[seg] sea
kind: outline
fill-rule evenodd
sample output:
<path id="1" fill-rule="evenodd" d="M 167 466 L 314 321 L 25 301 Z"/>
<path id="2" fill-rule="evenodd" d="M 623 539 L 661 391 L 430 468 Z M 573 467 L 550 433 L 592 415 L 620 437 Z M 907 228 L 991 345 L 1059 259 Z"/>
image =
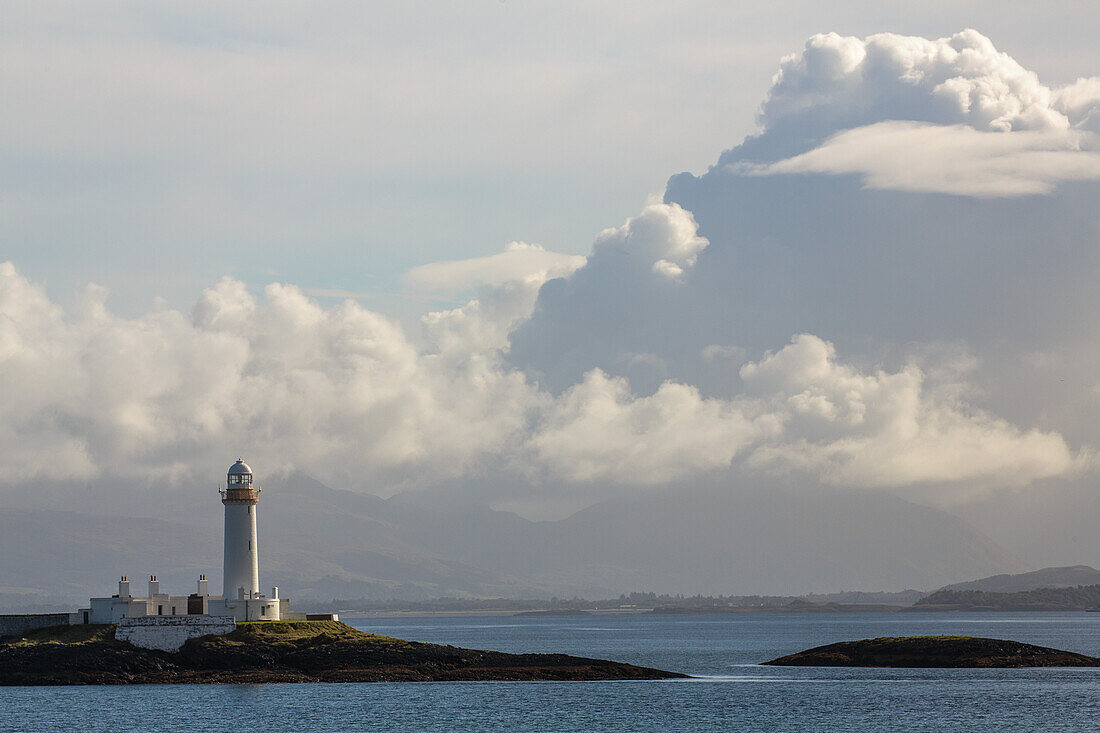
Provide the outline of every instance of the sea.
<path id="1" fill-rule="evenodd" d="M 515 616 L 343 619 L 362 630 L 420 641 L 513 652 L 558 652 L 609 659 L 688 673 L 695 679 L 639 682 L 524 682 L 110 686 L 0 688 L 0 731 L 266 731 L 523 731 L 1064 731 L 1100 729 L 1100 669 L 921 670 L 764 667 L 759 662 L 829 642 L 884 636 L 948 634 L 1004 638 L 1100 656 L 1100 613 L 900 613 Z"/>

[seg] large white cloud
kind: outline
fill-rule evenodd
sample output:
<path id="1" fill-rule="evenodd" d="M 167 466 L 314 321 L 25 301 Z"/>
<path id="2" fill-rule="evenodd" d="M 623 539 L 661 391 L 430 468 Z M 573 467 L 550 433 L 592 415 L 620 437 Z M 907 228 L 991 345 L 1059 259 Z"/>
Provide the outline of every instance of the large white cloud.
<path id="1" fill-rule="evenodd" d="M 916 367 L 867 373 L 837 361 L 833 346 L 808 334 L 740 370 L 746 390 L 727 399 L 705 397 L 692 385 L 668 381 L 650 395 L 636 394 L 626 379 L 594 370 L 556 398 L 502 360 L 509 325 L 534 303 L 534 286 L 494 288 L 462 308 L 425 317 L 426 349 L 417 347 L 397 324 L 350 301 L 325 310 L 293 286 L 272 284 L 258 300 L 240 282 L 227 277 L 202 293 L 190 316 L 163 308 L 129 319 L 112 314 L 104 305 L 105 291 L 92 287 L 80 305 L 65 311 L 7 263 L 0 266 L 0 376 L 6 391 L 0 410 L 0 467 L 9 482 L 126 477 L 159 481 L 206 472 L 229 452 L 250 455 L 268 471 L 299 468 L 337 484 L 369 482 L 378 492 L 465 478 L 494 470 L 521 477 L 530 485 L 623 487 L 672 483 L 729 467 L 738 460 L 771 471 L 797 471 L 827 482 L 892 487 L 931 482 L 1019 483 L 1076 470 L 1081 462 L 1056 433 L 1024 430 L 923 389 L 923 375 Z M 669 248 L 684 240 L 683 231 L 667 229 Z"/>
<path id="2" fill-rule="evenodd" d="M 210 462 L 221 464 L 226 450 L 252 455 L 274 470 L 299 467 L 344 483 L 352 479 L 393 481 L 392 470 L 412 479 L 461 471 L 484 452 L 497 452 L 523 424 L 532 393 L 521 375 L 500 368 L 492 352 L 470 352 L 461 342 L 440 340 L 438 351 L 424 356 L 395 323 L 350 301 L 326 310 L 291 286 L 275 284 L 265 287 L 263 300 L 256 300 L 240 282 L 227 278 L 202 293 L 191 318 L 175 310 L 159 310 L 133 318 L 116 317 L 97 300 L 83 311 L 69 313 L 49 301 L 42 290 L 5 263 L 0 272 L 0 374 L 7 394 L 2 406 L 4 470 L 8 480 L 87 478 L 103 475 L 186 473 Z"/>
<path id="3" fill-rule="evenodd" d="M 975 31 L 934 40 L 883 33 L 863 39 L 828 34 L 812 37 L 802 52 L 785 59 L 761 110 L 762 129 L 728 152 L 703 176 L 680 174 L 670 179 L 664 201 L 691 214 L 692 235 L 700 242 L 683 261 L 650 252 L 620 230 L 571 277 L 546 284 L 530 322 L 513 333 L 510 359 L 561 392 L 594 367 L 625 377 L 647 394 L 670 376 L 713 392 L 729 384 L 716 367 L 698 364 L 692 357 L 713 343 L 761 352 L 793 332 L 810 331 L 849 346 L 872 340 L 905 343 L 962 339 L 980 349 L 984 340 L 1021 341 L 1032 351 L 1056 348 L 1050 339 L 1059 330 L 1081 330 L 1086 306 L 1041 296 L 1044 291 L 1092 288 L 1076 280 L 1090 270 L 1096 230 L 1095 187 L 1100 177 L 1100 138 L 1093 132 L 1098 86 L 1090 77 L 1054 90 Z M 969 199 L 989 199 L 989 205 L 971 205 Z M 1026 277 L 1031 287 L 1014 287 Z"/>
<path id="4" fill-rule="evenodd" d="M 882 32 L 862 39 L 829 33 L 816 35 L 808 40 L 802 53 L 784 58 L 759 117 L 765 129 L 796 120 L 819 127 L 826 123 L 838 130 L 885 119 L 911 119 L 947 124 L 964 123 L 978 130 L 1001 131 L 1063 129 L 1083 122 L 1100 101 L 1088 83 L 1075 86 L 1073 93 L 1055 93 L 1041 83 L 1037 75 L 994 47 L 992 41 L 970 28 L 947 38 L 933 40 Z"/>
<path id="5" fill-rule="evenodd" d="M 1047 194 L 1060 182 L 1100 179 L 1100 138 L 1096 134 L 1100 117 L 1100 78 L 1082 78 L 1063 88 L 1053 90 L 977 31 L 969 30 L 935 40 L 885 33 L 861 39 L 829 33 L 812 36 L 801 53 L 785 58 L 758 116 L 763 131 L 737 150 L 725 154 L 722 162 L 731 172 L 751 175 L 812 173 L 859 174 L 869 188 L 987 197 Z"/>
<path id="6" fill-rule="evenodd" d="M 729 467 L 734 457 L 770 426 L 766 418 L 757 423 L 734 404 L 714 399 L 705 399 L 691 386 L 666 381 L 654 394 L 642 398 L 633 394 L 626 379 L 609 377 L 600 370 L 594 370 L 550 405 L 527 445 L 530 454 L 524 456 L 524 465 L 537 465 L 553 475 L 580 482 L 604 481 L 619 484 L 663 484 L 703 471 Z"/>
<path id="7" fill-rule="evenodd" d="M 190 314 L 160 306 L 131 317 L 111 312 L 102 289 L 90 287 L 80 303 L 64 309 L 8 263 L 0 267 L 0 465 L 10 481 L 104 478 L 138 469 L 179 476 L 223 465 L 226 451 L 248 454 L 271 470 L 299 468 L 334 484 L 367 486 L 382 492 L 494 475 L 518 494 L 573 490 L 590 497 L 629 486 L 682 483 L 729 468 L 799 475 L 807 482 L 901 489 L 936 486 L 947 496 L 1073 474 L 1090 466 L 1088 439 L 1065 440 L 1056 412 L 1006 418 L 1016 401 L 1005 371 L 1019 353 L 1057 353 L 1094 340 L 1096 185 L 1089 182 L 1097 86 L 1090 79 L 1053 92 L 974 32 L 943 40 L 818 37 L 785 64 L 762 111 L 764 130 L 729 153 L 705 177 L 674 177 L 663 202 L 598 235 L 589 258 L 565 256 L 520 243 L 490 257 L 425 265 L 407 274 L 406 283 L 447 295 L 478 287 L 476 300 L 424 316 L 417 333 L 350 300 L 325 309 L 294 285 L 269 284 L 260 297 L 231 277 L 204 290 Z M 965 378 L 930 355 L 945 343 L 976 356 Z M 987 201 L 926 195 L 949 187 Z M 877 192 L 831 176 L 861 173 Z M 1005 192 L 1034 194 L 1009 202 L 997 198 Z M 938 151 L 925 161 L 912 148 Z M 943 167 L 952 155 L 968 165 Z"/>
<path id="8" fill-rule="evenodd" d="M 1100 346 L 1088 314 L 1100 306 L 1095 294 L 1100 150 L 1094 130 L 1099 89 L 1091 77 L 1054 90 L 974 30 L 937 40 L 882 34 L 861 39 L 828 34 L 812 37 L 803 52 L 785 59 L 760 113 L 761 131 L 725 153 L 707 174 L 673 176 L 664 199 L 691 213 L 694 235 L 707 243 L 673 281 L 652 277 L 654 259 L 624 240 L 595 252 L 573 276 L 544 285 L 531 317 L 511 334 L 509 359 L 560 396 L 573 395 L 598 367 L 601 385 L 629 385 L 637 400 L 650 399 L 671 383 L 695 386 L 700 406 L 716 398 L 732 418 L 750 426 L 766 416 L 782 429 L 731 442 L 710 456 L 767 472 L 791 472 L 837 485 L 912 487 L 952 484 L 942 497 L 1088 470 L 1090 454 L 1069 447 L 1100 442 L 1091 411 L 1079 399 L 1096 381 L 1080 368 Z M 1026 353 L 1060 353 L 1067 358 L 1055 381 L 1027 366 Z M 811 333 L 770 357 L 738 367 L 798 332 Z M 789 380 L 797 355 L 815 375 L 799 387 Z M 971 369 L 962 377 L 953 367 L 949 352 L 964 353 Z M 593 419 L 577 411 L 564 414 L 586 432 Z M 567 428 L 554 431 L 554 448 L 569 444 Z M 608 421 L 631 414 L 626 407 L 599 413 Z M 852 361 L 838 362 L 832 342 Z"/>
<path id="9" fill-rule="evenodd" d="M 1023 486 L 1044 477 L 1069 474 L 1089 467 L 1089 456 L 1075 456 L 1059 434 L 1034 430 L 1024 431 L 992 415 L 954 399 L 949 390 L 947 400 L 925 389 L 925 374 L 913 364 L 895 372 L 862 373 L 837 361 L 834 346 L 814 336 L 800 335 L 781 350 L 739 370 L 749 392 L 765 394 L 764 399 L 784 427 L 781 440 L 763 443 L 750 457 L 750 464 L 780 471 L 800 471 L 836 485 L 874 487 L 951 482 L 964 484 L 959 493 L 974 493 L 994 487 Z"/>
<path id="10" fill-rule="evenodd" d="M 1061 182 L 1100 179 L 1100 78 L 1082 78 L 1062 88 L 1051 88 L 977 31 L 966 30 L 946 38 L 932 39 L 884 33 L 862 39 L 830 33 L 814 35 L 800 53 L 785 57 L 757 117 L 762 130 L 722 156 L 718 167 L 742 175 L 819 173 L 860 175 L 867 188 L 986 197 L 1048 194 Z"/>

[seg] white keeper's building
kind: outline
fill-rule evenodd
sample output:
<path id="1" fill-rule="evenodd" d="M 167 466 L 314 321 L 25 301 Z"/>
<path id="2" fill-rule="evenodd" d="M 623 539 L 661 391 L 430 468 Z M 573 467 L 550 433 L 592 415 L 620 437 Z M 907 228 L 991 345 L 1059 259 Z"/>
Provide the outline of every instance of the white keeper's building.
<path id="1" fill-rule="evenodd" d="M 161 592 L 156 575 L 150 575 L 147 596 L 133 596 L 130 581 L 124 576 L 120 579 L 117 595 L 90 599 L 90 607 L 77 611 L 76 623 L 116 624 L 125 618 L 160 616 L 197 616 L 232 617 L 234 621 L 250 621 L 304 619 L 306 614 L 292 614 L 289 610 L 289 599 L 279 598 L 278 587 L 273 587 L 270 596 L 260 592 L 257 520 L 258 499 L 261 489 L 255 484 L 252 469 L 239 458 L 228 470 L 226 487 L 219 490 L 224 508 L 223 590 L 221 595 L 211 595 L 205 574 L 199 576 L 195 593 L 176 596 Z"/>

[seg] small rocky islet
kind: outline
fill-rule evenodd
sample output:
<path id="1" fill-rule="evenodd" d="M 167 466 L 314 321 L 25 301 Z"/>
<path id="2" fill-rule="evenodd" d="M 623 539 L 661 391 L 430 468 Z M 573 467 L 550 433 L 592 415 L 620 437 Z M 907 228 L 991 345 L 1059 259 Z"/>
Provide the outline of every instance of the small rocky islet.
<path id="1" fill-rule="evenodd" d="M 1082 654 L 1013 641 L 977 637 L 955 636 L 916 636 L 912 637 L 884 637 L 835 643 L 817 647 L 768 661 L 764 665 L 787 666 L 911 668 L 1015 668 L 1038 667 L 1100 667 L 1100 659 Z"/>
<path id="2" fill-rule="evenodd" d="M 0 685 L 149 684 L 214 683 L 444 681 L 507 681 L 556 680 L 560 681 L 653 680 L 683 678 L 688 675 L 615 662 L 556 654 L 512 654 L 414 642 L 362 632 L 338 621 L 243 622 L 230 634 L 189 639 L 177 653 L 139 648 L 114 638 L 114 625 L 62 626 L 32 631 L 0 642 Z"/>

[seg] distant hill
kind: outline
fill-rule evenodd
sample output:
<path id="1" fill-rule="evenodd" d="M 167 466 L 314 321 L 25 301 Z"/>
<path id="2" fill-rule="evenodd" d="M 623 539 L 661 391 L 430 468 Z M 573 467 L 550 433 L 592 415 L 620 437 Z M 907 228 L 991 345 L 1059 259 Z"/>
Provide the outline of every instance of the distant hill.
<path id="1" fill-rule="evenodd" d="M 941 590 L 952 591 L 964 591 L 969 590 L 999 593 L 1013 593 L 1044 588 L 1062 588 L 1100 584 L 1100 571 L 1086 565 L 1076 565 L 1065 567 L 1050 567 L 1026 573 L 997 575 L 971 581 L 944 586 Z"/>
<path id="2" fill-rule="evenodd" d="M 1037 483 L 1027 489 L 992 492 L 969 503 L 953 506 L 951 511 L 1019 557 L 1026 558 L 1032 567 L 1068 566 L 1083 562 L 1100 564 L 1100 532 L 1096 531 L 1095 517 L 1100 516 L 1100 494 L 1096 474 L 1090 471 L 1072 479 L 1061 476 Z"/>
<path id="3" fill-rule="evenodd" d="M 948 610 L 955 611 L 1081 611 L 1100 607 L 1100 584 L 1067 588 L 1043 588 L 1012 593 L 998 593 L 974 590 L 941 590 L 927 596 L 913 605 L 913 610 L 930 611 Z"/>
<path id="4" fill-rule="evenodd" d="M 629 496 L 597 504 L 559 521 L 534 521 L 481 506 L 443 502 L 438 496 L 401 496 L 389 499 L 330 488 L 305 475 L 266 479 L 259 512 L 262 585 L 279 584 L 284 594 L 301 600 L 479 598 L 613 597 L 635 591 L 690 595 L 774 594 L 779 595 L 935 588 L 959 579 L 1013 571 L 1019 564 L 992 541 L 952 515 L 883 494 L 720 487 Z M 166 588 L 189 593 L 199 572 L 208 573 L 213 588 L 220 587 L 221 507 L 213 487 L 164 494 L 164 502 L 135 492 L 124 500 L 94 487 L 82 487 L 76 498 L 87 503 L 97 497 L 96 513 L 0 508 L 0 607 L 39 607 L 60 597 L 76 599 L 111 592 L 119 574 L 128 574 L 141 587 L 147 573 L 157 573 Z M 158 518 L 144 519 L 108 514 L 142 510 Z"/>
<path id="5" fill-rule="evenodd" d="M 208 574 L 215 593 L 221 590 L 222 529 L 216 515 L 196 523 L 56 511 L 0 510 L 0 610 L 39 611 L 68 607 L 91 596 L 115 593 L 119 575 L 129 575 L 136 592 L 143 593 L 148 574 L 156 572 L 164 587 L 175 593 L 193 592 L 199 572 Z M 301 599 L 392 598 L 424 599 L 447 595 L 502 596 L 545 596 L 547 589 L 401 543 L 394 527 L 346 507 L 284 497 L 260 506 L 261 584 L 279 584 L 284 594 Z M 277 511 L 264 511 L 277 504 Z"/>
<path id="6" fill-rule="evenodd" d="M 137 590 L 143 590 L 149 573 L 161 573 L 172 592 L 192 592 L 199 573 L 221 563 L 221 541 L 219 528 L 188 525 L 164 520 L 95 515 L 64 511 L 0 510 L 0 608 L 24 610 L 43 610 L 70 607 L 73 601 L 116 592 L 119 575 L 128 574 Z"/>
<path id="7" fill-rule="evenodd" d="M 959 519 L 939 510 L 919 506 L 886 494 L 817 491 L 763 490 L 728 487 L 625 497 L 598 504 L 540 529 L 549 552 L 531 561 L 540 571 L 532 577 L 540 582 L 567 581 L 580 585 L 604 584 L 608 595 L 640 589 L 672 593 L 798 595 L 846 590 L 897 591 L 909 588 L 930 589 L 967 576 L 971 569 L 984 567 L 1010 573 L 1019 563 L 996 544 Z"/>

